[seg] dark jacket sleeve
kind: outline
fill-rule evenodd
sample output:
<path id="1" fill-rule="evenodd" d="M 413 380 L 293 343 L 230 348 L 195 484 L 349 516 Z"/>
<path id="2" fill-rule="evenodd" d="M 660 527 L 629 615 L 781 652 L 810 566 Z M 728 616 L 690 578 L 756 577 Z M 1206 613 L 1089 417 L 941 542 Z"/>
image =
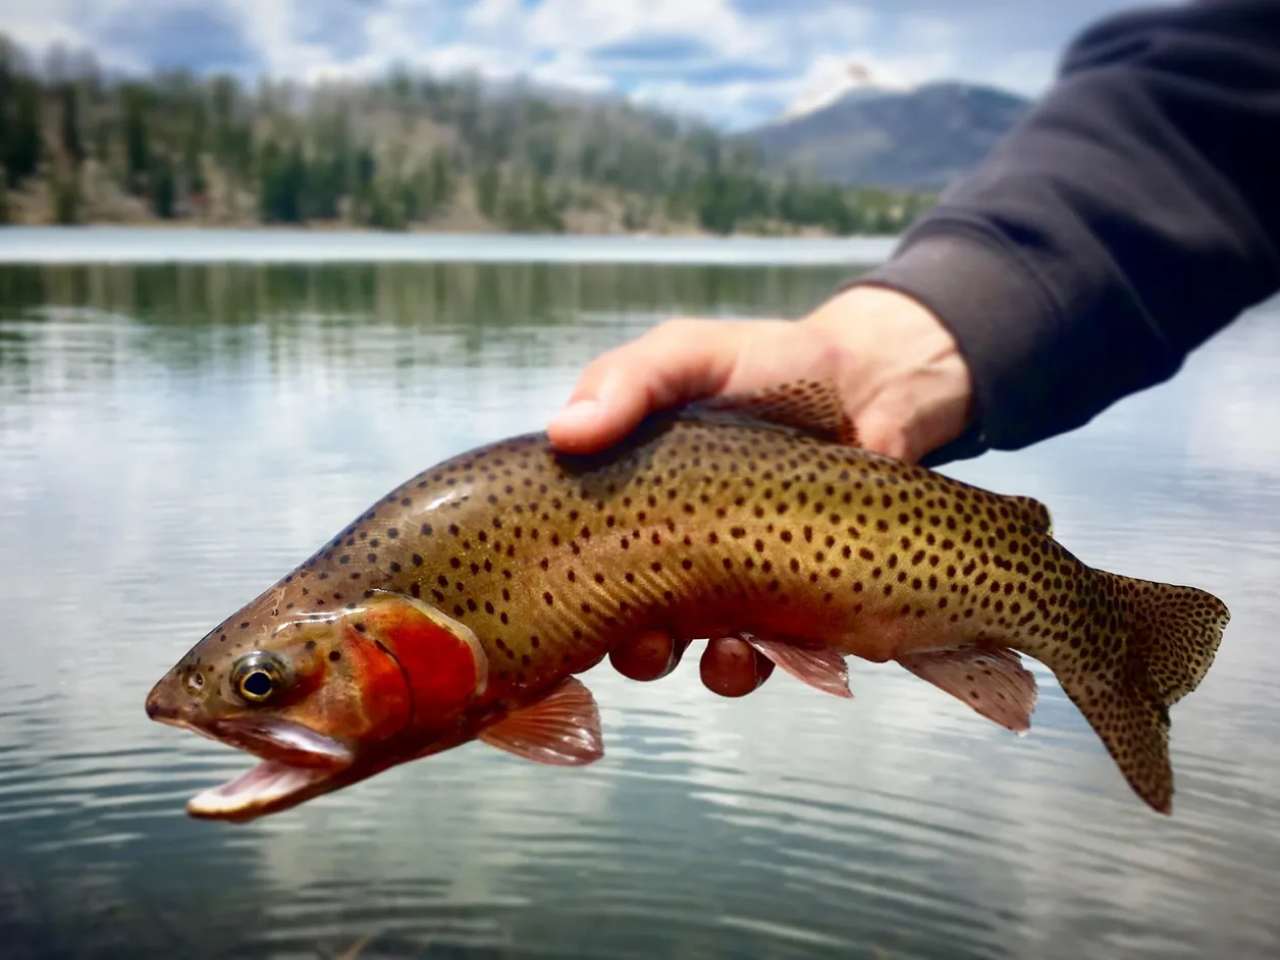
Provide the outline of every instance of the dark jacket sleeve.
<path id="1" fill-rule="evenodd" d="M 858 280 L 904 291 L 932 309 L 951 329 L 975 376 L 976 421 L 966 435 L 924 461 L 935 464 L 993 449 L 1016 449 L 1082 425 L 1113 402 L 1173 376 L 1190 350 L 1280 288 L 1280 0 L 1219 0 L 1131 12 L 1096 24 L 1067 50 L 1056 83 L 1027 118 L 973 174 L 942 194 L 938 206 L 912 227 L 890 261 Z"/>

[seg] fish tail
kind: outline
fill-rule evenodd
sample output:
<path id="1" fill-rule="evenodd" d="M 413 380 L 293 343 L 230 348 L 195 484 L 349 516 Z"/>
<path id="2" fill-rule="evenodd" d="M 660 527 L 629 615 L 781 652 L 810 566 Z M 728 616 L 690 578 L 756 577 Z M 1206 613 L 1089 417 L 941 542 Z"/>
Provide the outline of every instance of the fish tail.
<path id="1" fill-rule="evenodd" d="M 1197 588 L 1164 584 L 1092 571 L 1093 598 L 1081 624 L 1062 647 L 1061 663 L 1049 663 L 1063 688 L 1103 742 L 1133 790 L 1155 810 L 1168 814 L 1172 811 L 1173 776 L 1168 753 L 1169 707 L 1196 688 L 1210 667 L 1230 617 L 1227 606 L 1216 597 Z"/>

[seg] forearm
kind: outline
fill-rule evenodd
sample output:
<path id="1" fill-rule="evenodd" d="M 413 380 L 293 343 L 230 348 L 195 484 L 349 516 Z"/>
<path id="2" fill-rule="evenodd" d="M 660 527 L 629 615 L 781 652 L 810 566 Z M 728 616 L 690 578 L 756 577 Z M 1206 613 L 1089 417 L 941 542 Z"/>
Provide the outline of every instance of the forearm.
<path id="1" fill-rule="evenodd" d="M 945 194 L 939 206 L 913 228 L 892 260 L 858 281 L 903 291 L 928 307 L 950 328 L 971 370 L 975 391 L 975 425 L 965 440 L 931 458 L 934 462 L 991 448 L 1015 449 L 1082 425 L 1114 401 L 1172 376 L 1192 349 L 1280 287 L 1280 4 L 1270 0 L 1224 0 L 1134 13 L 1102 23 L 1082 36 L 1067 53 L 1059 82 L 1031 115 L 973 175 Z"/>

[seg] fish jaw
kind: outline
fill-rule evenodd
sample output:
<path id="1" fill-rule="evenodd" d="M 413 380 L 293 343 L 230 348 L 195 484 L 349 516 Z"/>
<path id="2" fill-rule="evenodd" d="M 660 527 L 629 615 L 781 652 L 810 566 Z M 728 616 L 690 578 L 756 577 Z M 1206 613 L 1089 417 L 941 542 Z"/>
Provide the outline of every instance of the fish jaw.
<path id="1" fill-rule="evenodd" d="M 220 786 L 203 791 L 188 802 L 187 811 L 193 818 L 242 821 L 289 808 L 350 781 L 342 777 L 357 761 L 350 748 L 336 740 L 289 721 L 273 718 L 253 718 L 217 721 L 207 728 L 175 715 L 153 715 L 158 721 L 243 750 L 259 758 L 259 763 L 246 773 Z"/>
<path id="2" fill-rule="evenodd" d="M 292 767 L 312 769 L 341 769 L 351 765 L 354 759 L 351 748 L 332 737 L 319 733 L 292 721 L 271 717 L 216 720 L 212 725 L 211 732 L 214 738 L 264 759 Z"/>
<path id="3" fill-rule="evenodd" d="M 262 760 L 244 775 L 198 794 L 187 803 L 186 812 L 194 818 L 238 822 L 247 822 L 261 816 L 287 809 L 335 788 L 337 784 L 328 784 L 334 777 L 334 771 L 320 767 L 299 767 L 272 760 Z"/>
<path id="4" fill-rule="evenodd" d="M 187 812 L 193 818 L 242 823 L 285 811 L 317 797 L 355 784 L 392 767 L 454 748 L 472 740 L 476 734 L 468 727 L 461 727 L 422 746 L 405 744 L 400 747 L 360 753 L 346 766 L 298 766 L 272 759 L 264 759 L 243 775 L 220 786 L 202 792 L 188 801 Z"/>
<path id="5" fill-rule="evenodd" d="M 187 804 L 187 813 L 195 818 L 245 822 L 267 814 L 282 811 L 351 781 L 349 774 L 357 765 L 357 756 L 344 744 L 289 721 L 253 718 L 247 721 L 219 721 L 207 732 L 194 728 L 196 732 L 255 755 L 260 761 L 245 774 L 195 796 Z"/>
<path id="6" fill-rule="evenodd" d="M 422 745 L 399 740 L 356 751 L 334 739 L 289 721 L 273 718 L 251 718 L 218 721 L 207 728 L 176 716 L 155 716 L 157 720 L 256 755 L 259 762 L 247 772 L 219 786 L 202 791 L 190 800 L 185 809 L 192 818 L 242 823 L 287 810 L 312 799 L 359 782 L 396 765 L 456 747 L 475 738 L 471 724 L 462 724 Z"/>

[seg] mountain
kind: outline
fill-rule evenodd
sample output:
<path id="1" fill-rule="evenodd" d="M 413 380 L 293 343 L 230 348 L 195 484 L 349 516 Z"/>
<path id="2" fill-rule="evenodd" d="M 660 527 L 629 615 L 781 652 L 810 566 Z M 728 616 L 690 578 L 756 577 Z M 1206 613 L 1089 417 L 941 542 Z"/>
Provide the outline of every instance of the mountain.
<path id="1" fill-rule="evenodd" d="M 882 85 L 866 66 L 856 61 L 834 64 L 825 71 L 784 110 L 777 122 L 793 121 L 825 108 L 838 101 L 843 102 L 872 98 L 893 92 L 892 88 Z"/>
<path id="2" fill-rule="evenodd" d="M 901 189 L 936 190 L 975 167 L 1029 110 L 1032 100 L 996 88 L 953 82 L 938 82 L 903 91 L 880 90 L 857 87 L 826 106 L 805 113 L 786 115 L 774 122 L 747 132 L 745 136 L 758 143 L 771 166 L 792 168 L 819 179 L 847 185 Z"/>

